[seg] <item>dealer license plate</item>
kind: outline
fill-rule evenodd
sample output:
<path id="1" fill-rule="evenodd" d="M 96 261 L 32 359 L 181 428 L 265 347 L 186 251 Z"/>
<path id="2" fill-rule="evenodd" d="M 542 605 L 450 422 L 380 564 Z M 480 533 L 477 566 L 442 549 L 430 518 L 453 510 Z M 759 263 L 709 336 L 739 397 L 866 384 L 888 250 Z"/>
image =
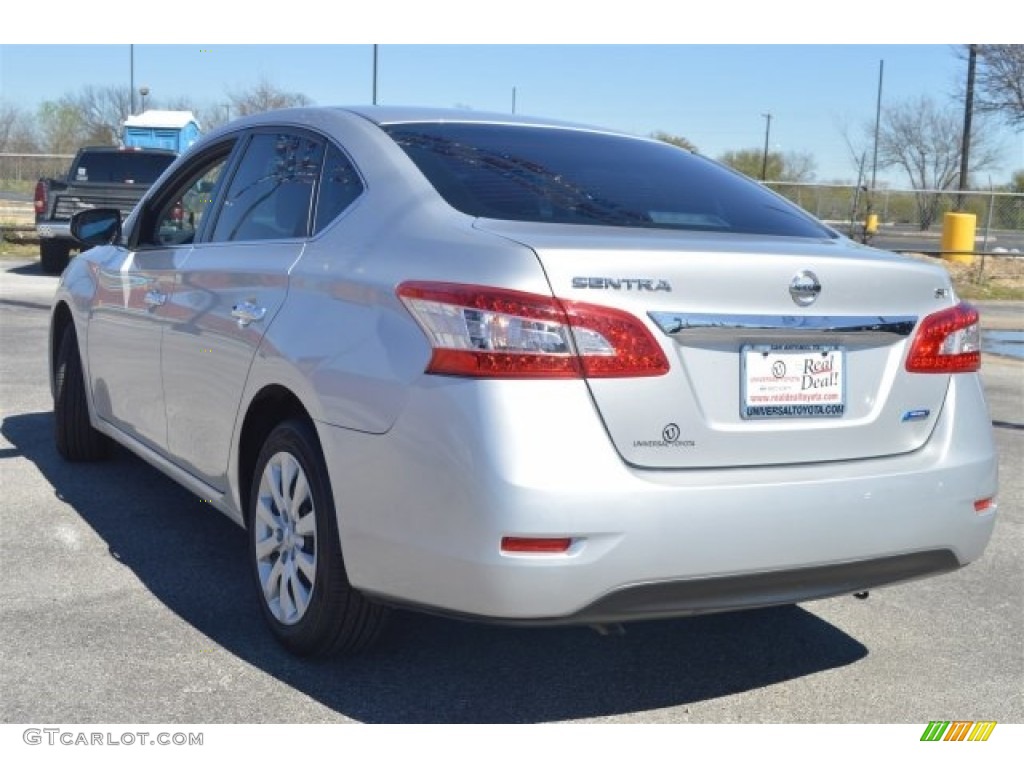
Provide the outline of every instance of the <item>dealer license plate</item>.
<path id="1" fill-rule="evenodd" d="M 845 410 L 845 353 L 842 347 L 825 345 L 780 345 L 761 344 L 744 346 L 741 350 L 741 393 L 740 414 L 743 419 L 828 417 L 841 417 Z"/>

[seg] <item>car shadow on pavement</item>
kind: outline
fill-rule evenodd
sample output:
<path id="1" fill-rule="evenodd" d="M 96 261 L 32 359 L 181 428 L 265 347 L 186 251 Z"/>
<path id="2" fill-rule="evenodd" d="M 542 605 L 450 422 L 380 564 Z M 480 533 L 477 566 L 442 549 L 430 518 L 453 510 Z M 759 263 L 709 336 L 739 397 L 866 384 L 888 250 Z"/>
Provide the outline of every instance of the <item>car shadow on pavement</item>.
<path id="1" fill-rule="evenodd" d="M 129 568 L 153 596 L 215 644 L 347 718 L 371 723 L 530 723 L 595 718 L 654 710 L 724 697 L 856 662 L 867 655 L 867 648 L 836 627 L 797 606 L 633 624 L 621 635 L 602 636 L 587 628 L 520 629 L 468 623 L 426 615 L 396 612 L 382 641 L 371 652 L 352 658 L 313 662 L 294 659 L 278 646 L 263 623 L 247 568 L 245 536 L 231 521 L 126 451 L 118 449 L 112 461 L 89 465 L 67 465 L 52 448 L 52 413 L 33 413 L 7 417 L 0 430 L 17 454 L 33 462 L 55 491 L 106 542 L 110 555 Z M 280 722 L 280 713 L 272 706 L 266 713 L 252 712 L 257 719 Z M 175 722 L 175 712 L 166 712 L 166 722 Z M 129 648 L 123 665 L 132 664 Z"/>
<path id="2" fill-rule="evenodd" d="M 24 275 L 47 276 L 43 271 L 41 265 L 37 260 L 29 263 L 2 270 L 12 274 Z"/>

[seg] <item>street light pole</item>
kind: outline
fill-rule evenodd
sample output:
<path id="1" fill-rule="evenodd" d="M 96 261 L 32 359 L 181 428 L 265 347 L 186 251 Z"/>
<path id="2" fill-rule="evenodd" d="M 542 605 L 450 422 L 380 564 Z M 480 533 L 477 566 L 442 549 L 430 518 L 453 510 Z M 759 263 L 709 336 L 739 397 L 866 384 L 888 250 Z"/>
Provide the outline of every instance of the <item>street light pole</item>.
<path id="1" fill-rule="evenodd" d="M 772 116 L 771 113 L 762 113 L 762 115 L 766 120 L 765 138 L 763 156 L 761 178 L 762 181 L 766 181 L 767 167 L 770 136 L 770 132 Z"/>

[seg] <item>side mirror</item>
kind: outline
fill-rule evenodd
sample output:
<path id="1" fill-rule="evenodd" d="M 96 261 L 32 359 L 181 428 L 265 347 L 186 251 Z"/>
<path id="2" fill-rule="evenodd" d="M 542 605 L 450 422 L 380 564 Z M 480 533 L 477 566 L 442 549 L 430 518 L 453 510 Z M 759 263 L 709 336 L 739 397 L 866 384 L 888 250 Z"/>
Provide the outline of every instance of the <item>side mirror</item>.
<path id="1" fill-rule="evenodd" d="M 82 244 L 90 246 L 95 246 L 109 244 L 120 237 L 122 224 L 120 211 L 116 209 L 98 208 L 78 212 L 72 216 L 70 227 L 72 236 Z"/>

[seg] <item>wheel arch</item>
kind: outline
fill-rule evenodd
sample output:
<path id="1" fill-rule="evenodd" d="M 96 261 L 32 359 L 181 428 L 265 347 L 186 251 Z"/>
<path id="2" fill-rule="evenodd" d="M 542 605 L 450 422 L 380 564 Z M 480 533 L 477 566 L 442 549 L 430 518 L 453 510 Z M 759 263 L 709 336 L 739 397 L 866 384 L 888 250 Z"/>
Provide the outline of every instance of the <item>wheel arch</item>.
<path id="1" fill-rule="evenodd" d="M 55 386 L 56 368 L 59 349 L 66 328 L 74 322 L 71 311 L 66 302 L 60 301 L 54 307 L 51 318 L 48 352 L 48 378 L 50 385 L 51 397 L 55 397 L 56 391 Z"/>
<path id="2" fill-rule="evenodd" d="M 253 397 L 249 404 L 240 430 L 238 442 L 237 482 L 242 522 L 247 525 L 246 519 L 253 473 L 262 447 L 268 436 L 278 424 L 289 419 L 300 419 L 309 423 L 316 437 L 318 450 L 322 451 L 314 421 L 298 397 L 286 387 L 277 384 L 265 386 Z"/>

